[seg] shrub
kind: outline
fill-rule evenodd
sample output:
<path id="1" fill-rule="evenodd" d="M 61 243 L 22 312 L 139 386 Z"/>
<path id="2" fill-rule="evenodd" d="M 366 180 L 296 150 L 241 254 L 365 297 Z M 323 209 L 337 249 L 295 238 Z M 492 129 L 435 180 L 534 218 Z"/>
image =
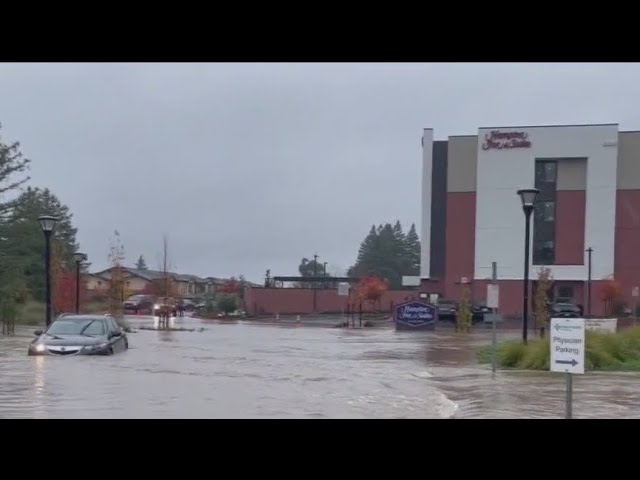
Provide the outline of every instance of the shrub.
<path id="1" fill-rule="evenodd" d="M 586 336 L 585 369 L 590 371 L 597 370 L 624 370 L 635 371 L 640 370 L 640 328 L 634 328 L 618 333 L 610 333 L 587 331 Z M 538 370 L 548 370 L 550 358 L 550 339 L 539 339 L 531 341 L 526 345 L 518 341 L 503 342 L 497 346 L 497 365 L 503 368 L 512 368 Z M 484 346 L 477 353 L 477 359 L 482 363 L 490 363 L 491 355 L 491 347 Z"/>
<path id="2" fill-rule="evenodd" d="M 229 314 L 237 309 L 237 302 L 235 296 L 222 295 L 218 301 L 217 307 L 222 313 Z"/>

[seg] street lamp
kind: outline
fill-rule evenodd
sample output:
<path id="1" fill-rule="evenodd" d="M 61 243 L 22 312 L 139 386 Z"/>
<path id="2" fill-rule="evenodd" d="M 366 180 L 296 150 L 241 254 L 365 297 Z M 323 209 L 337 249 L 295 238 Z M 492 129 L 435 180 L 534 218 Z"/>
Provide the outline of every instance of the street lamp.
<path id="1" fill-rule="evenodd" d="M 50 246 L 51 240 L 51 236 L 55 229 L 58 218 L 48 215 L 44 215 L 37 218 L 45 237 L 45 276 L 46 304 L 46 327 L 50 326 L 51 322 L 51 280 L 50 269 L 51 251 Z"/>
<path id="2" fill-rule="evenodd" d="M 73 253 L 73 259 L 76 265 L 76 314 L 79 314 L 80 302 L 80 270 L 81 264 L 86 258 L 86 254 L 79 252 Z"/>
<path id="3" fill-rule="evenodd" d="M 535 202 L 540 190 L 535 189 L 521 189 L 516 192 L 521 198 L 523 212 L 525 215 L 525 247 L 524 270 L 523 295 L 523 331 L 522 335 L 523 343 L 527 344 L 528 324 L 528 313 L 529 301 L 528 297 L 529 269 L 530 231 L 530 221 L 531 215 L 535 207 Z"/>

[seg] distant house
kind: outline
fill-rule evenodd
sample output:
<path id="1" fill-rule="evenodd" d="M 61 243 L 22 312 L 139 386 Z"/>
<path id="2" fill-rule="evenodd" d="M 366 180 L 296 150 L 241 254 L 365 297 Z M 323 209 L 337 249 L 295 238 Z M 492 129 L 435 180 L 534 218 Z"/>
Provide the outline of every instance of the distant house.
<path id="1" fill-rule="evenodd" d="M 177 290 L 177 295 L 185 297 L 194 296 L 209 293 L 215 293 L 217 288 L 220 284 L 224 284 L 224 280 L 211 277 L 203 278 L 194 275 L 180 274 L 172 272 L 167 272 L 168 276 L 172 279 Z M 123 267 L 123 274 L 127 289 L 131 292 L 142 292 L 156 280 L 164 279 L 164 275 L 163 271 L 147 270 Z M 114 267 L 98 272 L 89 274 L 87 281 L 87 289 L 91 292 L 97 292 L 107 290 L 109 287 L 112 271 Z"/>

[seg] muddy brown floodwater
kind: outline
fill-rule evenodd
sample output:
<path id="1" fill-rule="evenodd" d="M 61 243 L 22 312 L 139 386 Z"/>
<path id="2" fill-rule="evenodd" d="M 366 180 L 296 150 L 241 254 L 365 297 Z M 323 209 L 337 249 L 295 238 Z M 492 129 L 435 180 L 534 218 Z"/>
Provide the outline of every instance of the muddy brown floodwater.
<path id="1" fill-rule="evenodd" d="M 500 373 L 493 379 L 487 367 L 474 365 L 473 347 L 490 340 L 485 332 L 461 338 L 446 332 L 431 333 L 397 332 L 390 328 L 352 329 L 334 329 L 308 324 L 241 322 L 214 322 L 185 318 L 176 320 L 175 325 L 197 330 L 192 332 L 163 332 L 144 330 L 129 334 L 131 350 L 109 357 L 27 357 L 26 350 L 32 329 L 18 329 L 16 337 L 0 337 L 0 418 L 452 418 L 561 418 L 564 411 L 564 386 L 562 376 L 545 373 Z M 589 374 L 574 380 L 574 416 L 604 418 L 640 417 L 640 375 Z M 131 318 L 133 326 L 153 325 L 153 318 Z"/>

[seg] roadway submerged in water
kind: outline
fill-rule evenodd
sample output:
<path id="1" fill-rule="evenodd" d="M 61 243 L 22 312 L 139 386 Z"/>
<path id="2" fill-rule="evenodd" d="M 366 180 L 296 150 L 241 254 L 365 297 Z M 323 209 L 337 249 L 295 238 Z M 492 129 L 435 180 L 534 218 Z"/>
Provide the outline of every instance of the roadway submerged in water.
<path id="1" fill-rule="evenodd" d="M 109 357 L 26 357 L 27 336 L 0 337 L 0 417 L 53 418 L 435 418 L 466 417 L 561 417 L 564 411 L 562 377 L 545 373 L 526 374 L 499 373 L 494 380 L 486 367 L 474 366 L 474 345 L 489 341 L 486 334 L 459 337 L 445 332 L 397 332 L 389 328 L 355 329 L 335 329 L 304 325 L 229 321 L 206 321 L 184 318 L 174 320 L 173 326 L 196 331 L 140 331 L 129 335 L 131 349 L 127 352 Z M 640 375 L 597 375 L 582 376 L 574 381 L 574 416 L 579 417 L 639 417 Z M 153 326 L 153 318 L 131 318 L 132 326 Z"/>

